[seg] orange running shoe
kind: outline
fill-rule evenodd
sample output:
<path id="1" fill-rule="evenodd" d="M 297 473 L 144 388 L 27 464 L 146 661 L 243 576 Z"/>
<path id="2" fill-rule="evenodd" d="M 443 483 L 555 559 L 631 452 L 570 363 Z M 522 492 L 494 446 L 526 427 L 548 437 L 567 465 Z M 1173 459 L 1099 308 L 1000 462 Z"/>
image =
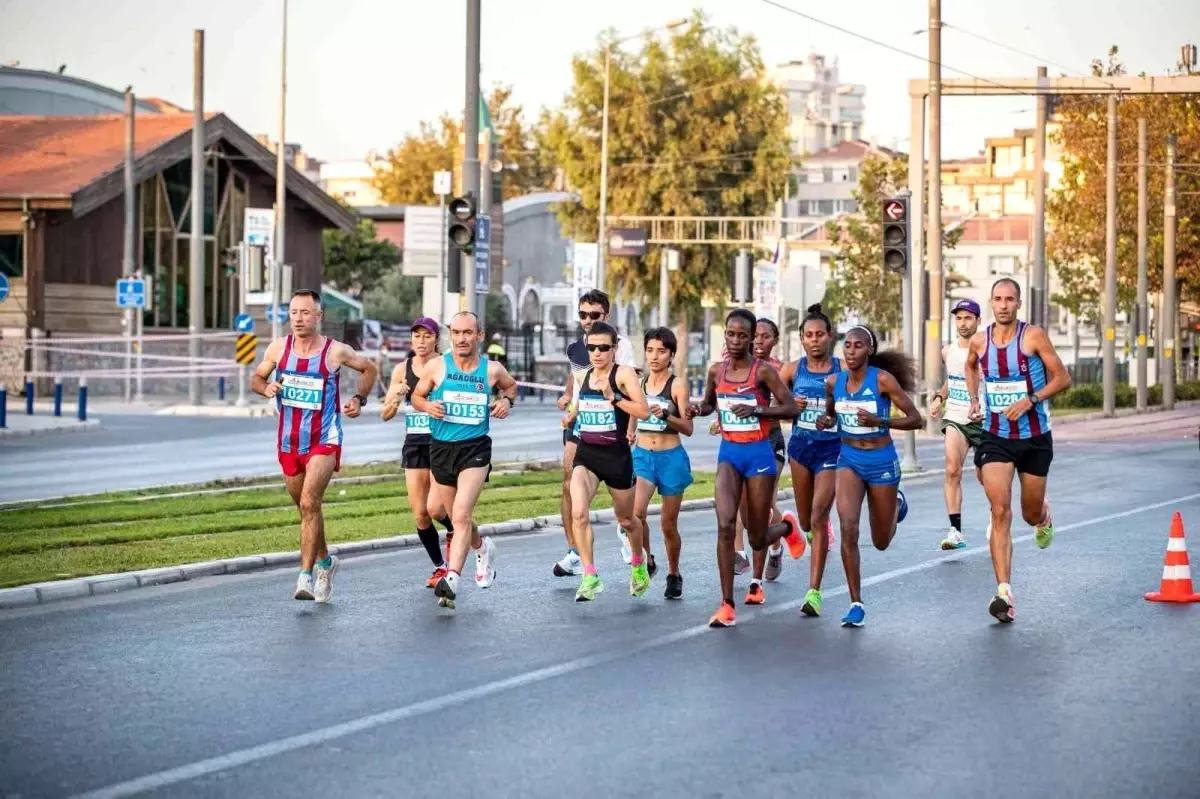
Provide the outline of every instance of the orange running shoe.
<path id="1" fill-rule="evenodd" d="M 719 628 L 736 626 L 736 613 L 733 605 L 723 601 L 716 613 L 710 618 L 709 627 Z"/>
<path id="2" fill-rule="evenodd" d="M 795 513 L 790 511 L 783 514 L 782 519 L 783 523 L 788 524 L 790 528 L 790 532 L 783 538 L 787 545 L 790 556 L 794 559 L 798 559 L 802 557 L 806 549 L 806 544 L 805 537 L 801 532 L 797 517 Z"/>
<path id="3" fill-rule="evenodd" d="M 765 593 L 760 583 L 752 582 L 749 588 L 744 601 L 748 605 L 761 605 L 765 603 Z"/>
<path id="4" fill-rule="evenodd" d="M 427 588 L 433 588 L 441 578 L 447 576 L 447 569 L 443 567 L 439 567 L 433 571 L 433 572 L 427 580 L 426 585 Z"/>

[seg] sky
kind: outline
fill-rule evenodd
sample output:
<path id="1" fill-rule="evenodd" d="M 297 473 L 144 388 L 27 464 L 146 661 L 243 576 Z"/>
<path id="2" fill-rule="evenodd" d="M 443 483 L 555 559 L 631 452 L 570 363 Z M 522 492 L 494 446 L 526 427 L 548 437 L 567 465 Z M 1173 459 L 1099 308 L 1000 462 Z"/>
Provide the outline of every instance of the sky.
<path id="1" fill-rule="evenodd" d="M 192 30 L 206 30 L 205 108 L 224 112 L 249 132 L 278 135 L 282 0 L 0 0 L 0 63 L 50 70 L 66 64 L 66 73 L 121 90 L 131 84 L 138 95 L 158 96 L 189 109 L 192 105 Z M 464 107 L 466 0 L 289 0 L 287 138 L 320 160 L 358 160 L 372 148 L 384 152 L 425 121 Z M 811 51 L 838 58 L 842 81 L 866 85 L 864 137 L 907 151 L 910 124 L 907 80 L 928 76 L 928 63 L 812 22 L 757 0 L 482 0 L 481 84 L 510 83 L 531 121 L 542 106 L 557 106 L 571 85 L 571 56 L 594 47 L 601 32 L 611 28 L 624 35 L 658 27 L 702 8 L 713 26 L 734 26 L 758 39 L 767 65 L 802 59 Z M 1117 44 L 1131 73 L 1161 74 L 1175 66 L 1182 43 L 1200 43 L 1200 3 L 1195 0 L 1141 0 L 1136 6 L 1125 0 L 942 0 L 944 76 L 1031 77 L 1042 63 L 1054 74 L 1086 74 L 1089 62 Z M 776 0 L 780 4 L 920 56 L 927 55 L 928 3 L 924 0 L 860 0 L 846 3 Z M 943 158 L 966 157 L 981 151 L 984 139 L 1034 125 L 1032 97 L 945 99 L 943 106 Z M 980 41 L 972 32 L 1031 54 L 1023 55 Z"/>

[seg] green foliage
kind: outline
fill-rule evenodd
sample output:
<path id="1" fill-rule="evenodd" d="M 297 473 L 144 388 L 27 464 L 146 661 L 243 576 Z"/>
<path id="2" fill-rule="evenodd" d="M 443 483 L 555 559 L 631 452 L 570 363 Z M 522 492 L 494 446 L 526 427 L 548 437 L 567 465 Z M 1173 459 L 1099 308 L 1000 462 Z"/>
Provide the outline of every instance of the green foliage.
<path id="1" fill-rule="evenodd" d="M 400 260 L 400 250 L 390 241 L 376 239 L 376 227 L 372 220 L 362 218 L 354 230 L 344 231 L 333 229 L 324 231 L 324 280 L 337 288 L 358 296 L 374 287 L 384 275 L 397 266 Z"/>
<path id="2" fill-rule="evenodd" d="M 394 269 L 382 278 L 377 286 L 363 295 L 364 314 L 366 318 L 388 323 L 408 322 L 421 315 L 422 303 L 422 279 L 417 277 L 407 277 L 402 275 L 399 269 Z"/>
<path id="3" fill-rule="evenodd" d="M 1051 135 L 1064 152 L 1061 188 L 1049 194 L 1047 202 L 1048 227 L 1047 258 L 1054 268 L 1063 288 L 1052 299 L 1090 323 L 1098 319 L 1106 252 L 1106 223 L 1107 97 L 1082 95 L 1058 98 L 1055 106 L 1062 127 Z M 1137 154 L 1138 118 L 1146 118 L 1148 131 L 1148 283 L 1151 293 L 1161 289 L 1166 136 L 1174 131 L 1177 139 L 1177 164 L 1200 163 L 1200 95 L 1145 95 L 1119 99 L 1118 112 L 1117 235 L 1118 309 L 1132 310 L 1136 301 L 1137 273 Z M 1177 274 L 1182 299 L 1200 297 L 1200 171 L 1183 168 L 1177 170 Z M 1104 61 L 1094 60 L 1091 73 L 1099 77 L 1122 76 L 1126 71 L 1114 45 Z"/>
<path id="4" fill-rule="evenodd" d="M 1069 408 L 1103 408 L 1103 385 L 1099 383 L 1076 384 L 1052 399 L 1052 407 Z M 1115 407 L 1136 407 L 1136 389 L 1124 383 L 1115 386 Z M 1181 381 L 1176 383 L 1176 397 L 1177 401 L 1200 399 L 1200 381 Z M 1162 384 L 1148 386 L 1148 404 L 1152 406 L 1162 403 Z"/>
<path id="5" fill-rule="evenodd" d="M 688 26 L 675 30 L 664 39 L 642 39 L 637 53 L 614 46 L 611 50 L 609 136 L 608 215 L 706 216 L 753 216 L 771 213 L 774 198 L 783 196 L 790 157 L 785 96 L 764 78 L 765 70 L 756 41 L 733 28 L 719 29 L 708 25 L 704 14 L 697 12 Z M 562 169 L 569 189 L 581 199 L 556 209 L 565 237 L 594 242 L 598 234 L 605 51 L 602 43 L 597 49 L 573 59 L 573 84 L 562 109 L 545 116 L 540 139 Z M 671 276 L 671 300 L 677 309 L 697 309 L 703 297 L 725 298 L 733 260 L 733 248 L 705 246 L 682 249 L 683 268 Z M 615 287 L 625 296 L 658 296 L 659 256 L 656 247 L 644 258 L 610 258 L 606 269 L 609 290 Z"/>

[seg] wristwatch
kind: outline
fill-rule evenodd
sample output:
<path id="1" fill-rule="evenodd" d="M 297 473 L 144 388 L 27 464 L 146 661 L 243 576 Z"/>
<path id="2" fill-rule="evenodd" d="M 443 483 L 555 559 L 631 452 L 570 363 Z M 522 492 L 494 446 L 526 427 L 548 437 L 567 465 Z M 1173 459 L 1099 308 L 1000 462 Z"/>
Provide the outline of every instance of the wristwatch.
<path id="1" fill-rule="evenodd" d="M 514 407 L 515 407 L 515 403 L 513 399 L 511 397 L 505 396 L 500 397 L 510 402 L 510 409 Z"/>
<path id="2" fill-rule="evenodd" d="M 1032 405 L 1036 407 L 1042 400 L 1039 398 L 1035 392 L 1031 392 L 1027 395 Z"/>
<path id="3" fill-rule="evenodd" d="M 365 407 L 368 401 L 368 397 L 361 394 L 355 394 L 354 398 L 358 399 L 361 407 Z"/>

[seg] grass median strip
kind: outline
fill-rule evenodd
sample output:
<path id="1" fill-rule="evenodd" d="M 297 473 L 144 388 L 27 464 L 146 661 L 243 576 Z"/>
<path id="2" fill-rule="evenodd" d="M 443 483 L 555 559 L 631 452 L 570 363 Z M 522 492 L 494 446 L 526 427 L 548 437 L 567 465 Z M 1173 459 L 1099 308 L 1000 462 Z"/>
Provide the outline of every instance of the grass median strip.
<path id="1" fill-rule="evenodd" d="M 215 496 L 169 498 L 150 502 L 129 500 L 94 506 L 19 509 L 0 515 L 0 588 L 36 582 L 241 556 L 274 551 L 292 551 L 298 548 L 299 525 L 297 513 L 283 489 L 268 490 Z M 330 544 L 413 533 L 414 526 L 402 479 L 332 488 L 328 496 L 325 512 Z M 559 513 L 559 472 L 537 472 L 527 474 L 495 477 L 486 488 L 477 507 L 476 521 L 483 524 Z M 697 472 L 685 499 L 712 497 L 715 475 Z M 611 508 L 609 494 L 601 488 L 592 509 Z"/>

